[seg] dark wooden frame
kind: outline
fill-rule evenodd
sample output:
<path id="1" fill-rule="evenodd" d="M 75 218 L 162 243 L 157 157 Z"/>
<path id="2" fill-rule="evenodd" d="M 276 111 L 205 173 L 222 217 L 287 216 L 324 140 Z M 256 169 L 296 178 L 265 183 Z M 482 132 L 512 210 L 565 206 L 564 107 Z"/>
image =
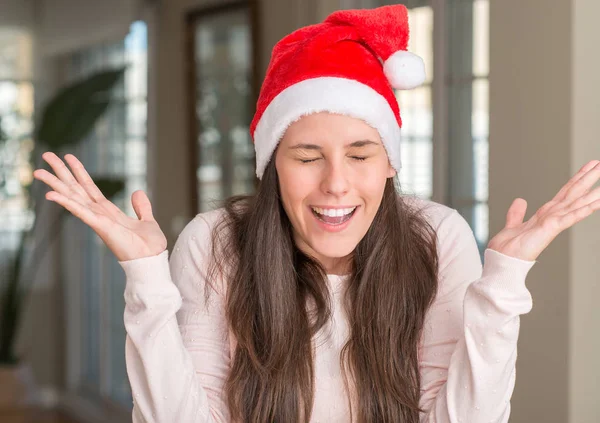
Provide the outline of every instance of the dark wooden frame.
<path id="1" fill-rule="evenodd" d="M 260 73 L 260 57 L 259 4 L 259 0 L 233 0 L 226 3 L 198 8 L 187 13 L 185 17 L 185 66 L 186 110 L 188 133 L 188 146 L 189 156 L 188 161 L 189 173 L 189 202 L 188 206 L 195 216 L 198 212 L 198 190 L 197 171 L 199 164 L 199 151 L 197 143 L 197 135 L 200 129 L 195 116 L 195 108 L 197 103 L 196 88 L 195 49 L 195 25 L 198 20 L 211 16 L 239 10 L 248 10 L 250 17 L 251 48 L 252 52 L 252 100 L 255 105 L 258 98 L 261 78 Z M 259 181 L 255 176 L 255 187 Z"/>

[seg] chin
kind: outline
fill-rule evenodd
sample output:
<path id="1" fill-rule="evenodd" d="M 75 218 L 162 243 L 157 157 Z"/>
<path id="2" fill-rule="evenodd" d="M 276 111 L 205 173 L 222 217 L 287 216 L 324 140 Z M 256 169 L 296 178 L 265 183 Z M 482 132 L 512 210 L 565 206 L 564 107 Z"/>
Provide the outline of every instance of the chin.
<path id="1" fill-rule="evenodd" d="M 332 258 L 342 258 L 351 255 L 355 249 L 358 243 L 353 241 L 327 240 L 329 241 L 317 242 L 311 248 L 319 255 L 323 257 Z"/>

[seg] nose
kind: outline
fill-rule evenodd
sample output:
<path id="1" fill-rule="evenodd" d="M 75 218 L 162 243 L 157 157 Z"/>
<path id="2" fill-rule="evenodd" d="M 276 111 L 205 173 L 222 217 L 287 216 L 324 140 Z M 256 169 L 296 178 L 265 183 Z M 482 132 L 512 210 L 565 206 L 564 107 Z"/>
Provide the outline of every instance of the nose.
<path id="1" fill-rule="evenodd" d="M 336 161 L 338 162 L 329 161 L 323 174 L 322 189 L 325 193 L 340 197 L 344 196 L 349 190 L 350 185 L 349 180 L 348 170 L 344 168 L 343 161 Z"/>

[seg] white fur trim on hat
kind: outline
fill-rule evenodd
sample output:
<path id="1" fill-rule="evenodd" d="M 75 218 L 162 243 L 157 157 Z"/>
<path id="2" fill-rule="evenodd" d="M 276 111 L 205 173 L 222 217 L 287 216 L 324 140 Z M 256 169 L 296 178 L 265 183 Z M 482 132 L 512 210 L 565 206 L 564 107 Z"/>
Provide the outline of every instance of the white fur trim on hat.
<path id="1" fill-rule="evenodd" d="M 426 78 L 425 71 L 425 67 L 423 59 L 419 56 L 407 51 L 400 50 L 393 53 L 384 63 L 384 73 L 393 88 L 403 90 L 407 90 L 415 88 L 423 84 Z"/>
<path id="2" fill-rule="evenodd" d="M 273 153 L 288 127 L 303 116 L 320 112 L 328 112 L 345 115 L 363 120 L 378 131 L 388 155 L 391 166 L 399 173 L 401 167 L 400 152 L 400 128 L 391 107 L 385 98 L 370 87 L 355 80 L 335 77 L 319 77 L 301 81 L 287 88 L 278 94 L 268 105 L 259 121 L 253 134 L 256 157 L 256 176 L 261 179 L 265 169 L 270 160 Z"/>

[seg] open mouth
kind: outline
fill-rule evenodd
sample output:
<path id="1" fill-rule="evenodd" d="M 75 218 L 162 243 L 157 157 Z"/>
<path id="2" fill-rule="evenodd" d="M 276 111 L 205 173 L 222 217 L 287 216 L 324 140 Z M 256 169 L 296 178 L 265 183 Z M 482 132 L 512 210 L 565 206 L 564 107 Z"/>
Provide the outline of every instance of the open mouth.
<path id="1" fill-rule="evenodd" d="M 328 225 L 336 226 L 341 225 L 347 221 L 350 220 L 353 215 L 358 207 L 354 205 L 354 207 L 342 209 L 324 209 L 315 207 L 311 207 L 313 214 L 322 222 Z"/>

